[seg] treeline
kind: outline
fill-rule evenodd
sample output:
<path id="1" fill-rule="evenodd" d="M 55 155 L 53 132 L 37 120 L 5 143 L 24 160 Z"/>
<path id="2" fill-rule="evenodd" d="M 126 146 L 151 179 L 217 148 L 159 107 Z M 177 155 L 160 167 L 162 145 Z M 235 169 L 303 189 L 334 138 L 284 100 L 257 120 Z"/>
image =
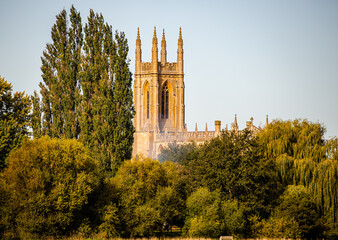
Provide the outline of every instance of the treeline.
<path id="1" fill-rule="evenodd" d="M 256 237 L 317 239 L 321 238 L 330 239 L 336 239 L 338 235 L 337 213 L 338 215 L 338 139 L 324 140 L 325 129 L 322 125 L 304 120 L 284 121 L 275 120 L 254 136 L 247 132 L 238 133 L 232 132 L 224 132 L 221 136 L 210 141 L 201 146 L 197 146 L 193 144 L 183 145 L 171 144 L 168 148 L 163 150 L 159 157 L 161 161 L 169 159 L 185 166 L 188 170 L 193 191 L 187 201 L 187 212 L 185 225 L 186 233 L 190 236 L 214 236 L 228 234 L 237 236 Z M 210 203 L 204 202 L 205 194 L 214 200 L 214 204 L 218 203 L 218 208 L 213 205 L 215 211 L 207 210 Z M 190 204 L 191 198 L 196 195 L 194 204 Z M 193 206 L 198 206 L 198 202 L 203 203 L 195 211 Z M 234 206 L 232 210 L 225 207 L 230 205 Z M 235 214 L 229 218 L 226 214 Z"/>
<path id="2" fill-rule="evenodd" d="M 324 128 L 320 125 L 304 121 L 294 121 L 273 121 L 256 136 L 252 136 L 250 132 L 224 132 L 218 137 L 199 146 L 193 144 L 181 145 L 172 144 L 161 153 L 160 159 L 170 159 L 175 161 L 159 161 L 146 158 L 125 161 L 114 176 L 105 175 L 97 157 L 77 140 L 60 139 L 45 137 L 33 140 L 27 140 L 17 149 L 12 151 L 8 158 L 9 166 L 1 173 L 0 190 L 1 197 L 0 208 L 1 213 L 0 228 L 4 238 L 38 239 L 54 236 L 58 237 L 72 235 L 89 236 L 99 232 L 101 237 L 144 237 L 170 235 L 170 229 L 174 227 L 182 229 L 181 235 L 191 237 L 211 237 L 216 238 L 222 235 L 232 235 L 238 237 L 262 237 L 316 239 L 337 239 L 337 179 L 338 174 L 337 139 L 323 141 Z"/>

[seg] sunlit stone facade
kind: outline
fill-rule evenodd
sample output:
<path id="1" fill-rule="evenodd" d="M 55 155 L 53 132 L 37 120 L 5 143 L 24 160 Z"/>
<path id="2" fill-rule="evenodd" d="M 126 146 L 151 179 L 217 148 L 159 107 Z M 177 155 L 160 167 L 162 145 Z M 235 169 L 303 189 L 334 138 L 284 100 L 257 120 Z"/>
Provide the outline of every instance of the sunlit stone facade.
<path id="1" fill-rule="evenodd" d="M 158 41 L 155 27 L 152 42 L 152 58 L 151 62 L 142 62 L 141 40 L 139 30 L 137 34 L 135 56 L 134 104 L 136 113 L 133 121 L 135 129 L 133 149 L 133 156 L 135 157 L 141 154 L 155 159 L 161 151 L 161 149 L 171 143 L 176 142 L 180 144 L 193 141 L 199 144 L 211 139 L 220 134 L 221 130 L 221 121 L 215 121 L 215 131 L 208 131 L 207 126 L 204 131 L 198 131 L 196 126 L 194 132 L 188 132 L 185 123 L 185 106 L 184 102 L 185 94 L 183 59 L 183 42 L 181 28 L 179 31 L 177 55 L 177 62 L 167 62 L 166 43 L 164 29 L 162 34 L 160 59 L 158 59 Z M 252 123 L 253 119 L 247 122 L 247 127 L 254 131 L 258 130 Z M 231 126 L 231 130 L 238 131 L 237 117 L 235 115 L 235 121 Z"/>

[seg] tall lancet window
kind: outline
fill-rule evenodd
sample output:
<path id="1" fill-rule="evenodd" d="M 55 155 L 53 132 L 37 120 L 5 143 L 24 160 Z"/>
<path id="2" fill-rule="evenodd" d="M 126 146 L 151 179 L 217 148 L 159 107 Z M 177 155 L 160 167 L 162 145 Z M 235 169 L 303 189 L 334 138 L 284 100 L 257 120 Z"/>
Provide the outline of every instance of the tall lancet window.
<path id="1" fill-rule="evenodd" d="M 147 119 L 149 119 L 149 89 L 148 89 L 146 94 L 147 100 Z"/>
<path id="2" fill-rule="evenodd" d="M 161 118 L 166 118 L 166 119 L 168 118 L 169 106 L 169 93 L 168 82 L 166 82 L 162 89 L 162 93 L 161 95 L 162 99 L 161 114 Z"/>

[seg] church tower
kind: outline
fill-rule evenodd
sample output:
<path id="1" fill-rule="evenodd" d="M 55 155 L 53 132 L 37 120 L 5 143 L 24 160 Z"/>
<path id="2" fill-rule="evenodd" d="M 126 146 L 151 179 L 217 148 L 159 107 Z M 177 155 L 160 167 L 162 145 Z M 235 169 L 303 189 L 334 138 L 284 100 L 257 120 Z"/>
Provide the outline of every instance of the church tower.
<path id="1" fill-rule="evenodd" d="M 184 79 L 183 62 L 183 43 L 181 27 L 179 33 L 177 55 L 177 62 L 167 62 L 167 57 L 165 33 L 163 29 L 161 44 L 160 62 L 158 58 L 158 41 L 155 27 L 152 42 L 152 57 L 151 62 L 142 62 L 142 55 L 140 34 L 138 29 L 137 34 L 135 56 L 135 69 L 134 92 L 134 106 L 136 113 L 133 121 L 135 129 L 133 151 L 133 157 L 142 154 L 147 156 L 156 158 L 157 152 L 155 144 L 161 133 L 181 133 L 185 131 Z"/>

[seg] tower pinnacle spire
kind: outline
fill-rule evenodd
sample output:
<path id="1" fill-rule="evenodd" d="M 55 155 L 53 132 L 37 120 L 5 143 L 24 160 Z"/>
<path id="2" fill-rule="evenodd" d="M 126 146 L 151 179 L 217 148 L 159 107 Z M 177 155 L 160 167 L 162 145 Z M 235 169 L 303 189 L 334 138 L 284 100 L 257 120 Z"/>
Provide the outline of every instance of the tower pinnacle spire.
<path id="1" fill-rule="evenodd" d="M 163 31 L 161 45 L 161 63 L 165 63 L 166 61 L 167 54 L 166 47 L 165 32 L 163 28 Z"/>
<path id="2" fill-rule="evenodd" d="M 179 70 L 182 74 L 183 72 L 183 46 L 182 31 L 180 26 L 179 35 L 178 41 L 177 58 L 177 62 L 178 72 Z"/>
<path id="3" fill-rule="evenodd" d="M 157 43 L 158 43 L 157 41 L 156 26 L 154 26 L 154 33 L 152 43 L 152 68 L 154 72 L 157 72 L 158 70 L 158 48 Z"/>
<path id="4" fill-rule="evenodd" d="M 141 65 L 142 59 L 141 54 L 142 56 L 141 46 L 141 42 L 139 30 L 139 28 L 138 26 L 137 33 L 136 45 L 135 54 L 135 71 L 137 72 L 141 71 Z"/>
<path id="5" fill-rule="evenodd" d="M 157 39 L 156 26 L 154 26 L 153 40 L 153 45 L 155 42 L 155 40 L 157 45 Z"/>

